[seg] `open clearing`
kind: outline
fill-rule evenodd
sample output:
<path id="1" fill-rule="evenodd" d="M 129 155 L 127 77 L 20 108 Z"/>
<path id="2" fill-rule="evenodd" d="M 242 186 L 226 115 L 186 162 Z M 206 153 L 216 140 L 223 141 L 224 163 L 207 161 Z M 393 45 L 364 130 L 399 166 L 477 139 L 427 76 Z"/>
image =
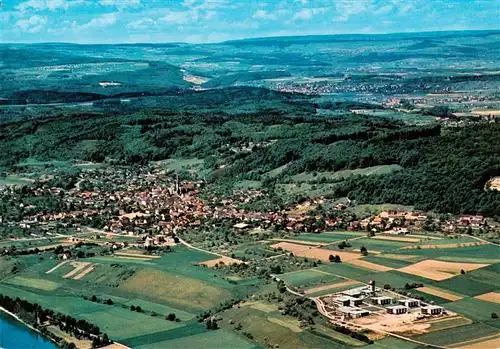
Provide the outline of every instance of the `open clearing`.
<path id="1" fill-rule="evenodd" d="M 134 253 L 131 251 L 124 252 L 120 251 L 115 253 L 115 256 L 122 257 L 130 257 L 134 258 L 147 259 L 151 260 L 152 259 L 156 259 L 161 258 L 160 256 L 144 255 L 146 254 L 138 253 Z"/>
<path id="2" fill-rule="evenodd" d="M 412 255 L 407 255 L 389 254 L 384 254 L 380 257 L 391 259 L 406 261 L 410 262 L 414 262 L 419 260 L 423 258 L 418 256 Z"/>
<path id="3" fill-rule="evenodd" d="M 140 217 L 147 217 L 150 215 L 145 213 L 139 212 L 132 212 L 134 213 L 129 213 L 119 216 L 120 219 L 124 218 L 133 219 Z"/>
<path id="4" fill-rule="evenodd" d="M 416 290 L 432 295 L 433 295 L 452 301 L 463 299 L 463 297 L 441 290 L 434 288 L 429 287 L 425 286 L 427 287 L 421 287 Z"/>
<path id="5" fill-rule="evenodd" d="M 49 280 L 30 278 L 21 276 L 17 276 L 6 280 L 4 282 L 14 285 L 19 286 L 23 286 L 42 290 L 47 291 L 53 291 L 57 289 L 59 285 L 55 282 Z"/>
<path id="6" fill-rule="evenodd" d="M 329 273 L 316 269 L 305 269 L 307 270 L 302 270 L 286 273 L 279 275 L 279 279 L 283 280 L 288 284 L 297 287 L 303 287 L 314 286 L 320 284 L 330 283 L 339 280 L 339 277 L 333 275 Z"/>
<path id="7" fill-rule="evenodd" d="M 339 255 L 342 261 L 347 261 L 360 258 L 361 254 L 348 252 L 336 251 L 325 249 L 309 247 L 304 247 L 306 246 L 286 242 L 282 242 L 277 244 L 271 245 L 271 247 L 276 248 L 281 248 L 290 252 L 294 253 L 294 255 L 304 257 L 322 260 L 323 261 L 329 261 L 329 255 Z"/>
<path id="8" fill-rule="evenodd" d="M 219 258 L 206 261 L 201 262 L 198 264 L 211 268 L 217 265 L 225 265 L 238 264 L 242 262 L 239 260 L 227 257 L 223 257 Z"/>
<path id="9" fill-rule="evenodd" d="M 300 327 L 300 323 L 298 320 L 294 319 L 287 319 L 272 317 L 268 317 L 267 320 L 271 322 L 282 326 L 287 328 L 296 333 L 302 332 L 302 330 Z"/>
<path id="10" fill-rule="evenodd" d="M 459 275 L 462 269 L 468 271 L 477 269 L 488 266 L 489 264 L 458 263 L 438 261 L 436 260 L 425 260 L 415 264 L 398 269 L 399 271 L 410 274 L 419 276 L 438 281 L 448 279 L 454 276 Z"/>
<path id="11" fill-rule="evenodd" d="M 240 303 L 240 307 L 249 307 L 253 309 L 259 310 L 263 312 L 268 313 L 278 311 L 278 307 L 276 305 L 259 301 L 255 301 L 257 302 L 250 302 Z"/>
<path id="12" fill-rule="evenodd" d="M 63 331 L 58 327 L 52 325 L 47 327 L 48 330 L 55 335 L 65 340 L 70 343 L 74 343 L 78 349 L 91 349 L 92 347 L 92 342 L 91 340 L 79 339 L 76 338 Z"/>
<path id="13" fill-rule="evenodd" d="M 361 267 L 377 271 L 386 271 L 393 270 L 393 268 L 369 262 L 362 259 L 358 259 L 356 260 L 352 260 L 348 262 L 350 264 Z"/>
<path id="14" fill-rule="evenodd" d="M 305 245 L 318 246 L 319 246 L 325 243 L 310 241 L 304 240 L 290 239 L 282 238 L 284 239 L 278 238 L 273 238 L 272 241 L 288 242 Z"/>
<path id="15" fill-rule="evenodd" d="M 394 171 L 398 171 L 402 169 L 402 167 L 398 165 L 378 165 L 380 166 L 375 166 L 350 170 L 343 170 L 332 172 L 318 172 L 316 173 L 306 172 L 295 175 L 291 177 L 293 181 L 298 182 L 305 182 L 314 180 L 318 180 L 331 181 L 348 178 L 348 177 L 356 175 L 377 175 L 386 174 L 390 173 Z"/>
<path id="16" fill-rule="evenodd" d="M 421 239 L 408 237 L 396 236 L 378 235 L 376 236 L 370 237 L 373 239 L 388 240 L 392 241 L 411 242 L 420 242 L 420 240 Z"/>
<path id="17" fill-rule="evenodd" d="M 229 349 L 252 349 L 256 346 L 252 343 L 234 333 L 221 329 L 221 330 L 205 332 L 189 336 L 184 336 L 177 338 L 164 341 L 141 345 L 132 347 L 139 349 L 177 348 L 206 348 Z"/>
<path id="18" fill-rule="evenodd" d="M 120 285 L 119 289 L 148 297 L 183 307 L 199 309 L 209 309 L 223 300 L 232 298 L 230 292 L 224 289 L 216 287 L 197 279 L 160 271 L 154 269 L 146 268 L 140 270 Z"/>
<path id="19" fill-rule="evenodd" d="M 327 290 L 334 289 L 338 289 L 349 286 L 353 285 L 360 284 L 360 283 L 354 280 L 348 280 L 350 281 L 339 282 L 325 285 L 316 287 L 310 288 L 303 292 L 307 295 L 320 292 Z"/>
<path id="20" fill-rule="evenodd" d="M 500 191 L 500 177 L 493 177 L 487 182 L 486 187 L 492 190 L 495 190 Z"/>
<path id="21" fill-rule="evenodd" d="M 484 294 L 474 297 L 481 300 L 490 302 L 500 304 L 500 293 L 496 292 L 492 292 Z"/>

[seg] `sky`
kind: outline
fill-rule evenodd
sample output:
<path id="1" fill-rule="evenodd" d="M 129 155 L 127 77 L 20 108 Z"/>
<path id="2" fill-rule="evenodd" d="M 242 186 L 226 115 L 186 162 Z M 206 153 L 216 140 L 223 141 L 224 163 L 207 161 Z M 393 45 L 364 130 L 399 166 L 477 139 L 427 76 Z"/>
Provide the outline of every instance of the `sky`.
<path id="1" fill-rule="evenodd" d="M 500 0 L 264 0 L 260 1 L 254 0 L 0 0 L 0 42 L 55 42 L 100 43 L 169 42 L 205 43 L 253 37 L 358 33 L 372 34 L 402 32 L 459 30 L 500 29 Z"/>

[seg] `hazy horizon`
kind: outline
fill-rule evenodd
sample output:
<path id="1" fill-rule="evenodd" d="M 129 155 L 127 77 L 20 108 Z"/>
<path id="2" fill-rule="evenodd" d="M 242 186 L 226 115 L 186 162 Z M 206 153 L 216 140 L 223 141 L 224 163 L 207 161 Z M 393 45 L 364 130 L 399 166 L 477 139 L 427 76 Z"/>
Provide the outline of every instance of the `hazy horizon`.
<path id="1" fill-rule="evenodd" d="M 246 37 L 235 39 L 202 43 L 194 43 L 179 41 L 151 42 L 121 42 L 99 43 L 82 43 L 67 41 L 56 41 L 34 42 L 0 42 L 0 45 L 7 44 L 17 44 L 21 45 L 40 44 L 58 44 L 85 45 L 160 45 L 175 44 L 198 45 L 220 44 L 222 43 L 242 41 L 277 39 L 317 37 L 354 36 L 368 37 L 371 36 L 400 36 L 398 35 L 405 36 L 405 35 L 412 36 L 412 34 L 438 34 L 436 37 L 443 35 L 457 33 L 465 33 L 496 32 L 500 33 L 500 29 L 475 29 L 471 30 L 453 30 L 431 31 L 418 31 L 398 32 L 376 33 L 348 33 L 326 34 L 294 35 L 270 36 L 266 36 Z"/>
<path id="2" fill-rule="evenodd" d="M 151 0 L 3 0 L 1 18 L 3 29 L 1 43 L 14 43 L 68 42 L 82 44 L 145 43 L 215 43 L 233 40 L 273 37 L 315 35 L 386 34 L 450 31 L 489 30 L 500 30 L 500 24 L 497 17 L 500 7 L 498 2 L 483 0 L 438 0 L 430 2 L 423 0 L 293 0 L 271 1 L 214 0 L 175 0 L 171 1 Z"/>

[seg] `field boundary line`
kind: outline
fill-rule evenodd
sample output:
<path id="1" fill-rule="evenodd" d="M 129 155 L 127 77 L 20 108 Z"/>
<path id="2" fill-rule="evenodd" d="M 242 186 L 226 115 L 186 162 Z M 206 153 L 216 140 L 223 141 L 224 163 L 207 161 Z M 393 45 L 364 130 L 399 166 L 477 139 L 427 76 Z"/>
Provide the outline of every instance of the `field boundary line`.
<path id="1" fill-rule="evenodd" d="M 64 265 L 70 261 L 68 260 L 64 260 L 66 261 L 63 261 L 59 263 L 55 266 L 54 267 L 47 271 L 46 270 L 46 274 L 50 274 L 51 273 L 63 265 Z"/>
<path id="2" fill-rule="evenodd" d="M 488 336 L 477 338 L 461 342 L 455 343 L 452 344 L 447 347 L 450 348 L 457 348 L 461 347 L 465 345 L 471 344 L 475 344 L 483 342 L 487 340 L 493 339 L 500 338 L 500 332 L 495 333 L 495 334 Z"/>

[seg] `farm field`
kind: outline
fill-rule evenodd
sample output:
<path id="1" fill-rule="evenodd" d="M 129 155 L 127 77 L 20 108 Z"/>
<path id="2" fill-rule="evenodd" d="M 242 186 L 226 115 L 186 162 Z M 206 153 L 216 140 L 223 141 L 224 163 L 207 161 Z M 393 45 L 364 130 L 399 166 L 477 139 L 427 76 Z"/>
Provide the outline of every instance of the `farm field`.
<path id="1" fill-rule="evenodd" d="M 347 281 L 340 281 L 335 283 L 312 287 L 305 290 L 304 291 L 305 294 L 312 297 L 315 297 L 335 292 L 340 292 L 349 289 L 364 285 L 364 284 L 354 280 L 349 280 Z"/>
<path id="2" fill-rule="evenodd" d="M 417 291 L 427 294 L 435 296 L 452 301 L 456 301 L 462 299 L 467 296 L 458 295 L 455 293 L 441 289 L 440 289 L 433 287 L 429 287 L 425 286 L 417 289 Z"/>
<path id="3" fill-rule="evenodd" d="M 427 343 L 440 346 L 447 345 L 451 345 L 488 336 L 494 335 L 498 333 L 498 329 L 492 327 L 481 323 L 475 323 L 473 324 L 446 329 L 412 337 L 417 340 Z"/>
<path id="4" fill-rule="evenodd" d="M 498 285 L 500 277 L 500 270 L 497 269 L 499 264 L 495 264 L 490 266 L 471 271 L 461 277 L 477 282 L 489 284 L 494 285 Z"/>
<path id="5" fill-rule="evenodd" d="M 154 311 L 161 315 L 158 316 L 167 315 L 173 313 L 182 321 L 187 321 L 192 319 L 196 316 L 194 314 L 184 311 L 162 304 L 151 302 L 141 299 L 132 299 L 126 301 L 125 305 L 129 306 L 133 305 L 138 306 L 148 311 Z"/>
<path id="6" fill-rule="evenodd" d="M 267 244 L 258 242 L 259 243 L 249 243 L 241 244 L 237 246 L 228 249 L 228 254 L 234 253 L 235 257 L 238 259 L 246 258 L 248 260 L 256 260 L 260 259 L 264 257 L 269 257 L 284 253 L 279 251 L 275 252 L 271 249 L 269 249 Z"/>
<path id="7" fill-rule="evenodd" d="M 305 234 L 301 234 L 297 236 L 289 239 L 293 239 L 307 241 L 322 243 L 330 243 L 338 241 L 339 242 L 346 240 L 363 237 L 367 234 L 360 233 L 342 232 L 323 232 L 325 233 L 317 234 L 311 233 Z"/>
<path id="8" fill-rule="evenodd" d="M 277 244 L 271 245 L 271 247 L 276 248 L 280 247 L 285 250 L 293 253 L 298 256 L 310 258 L 317 259 L 324 261 L 329 261 L 329 256 L 333 254 L 334 255 L 339 255 L 342 261 L 347 261 L 361 257 L 359 253 L 348 252 L 340 251 L 335 251 L 326 249 L 309 247 L 302 245 L 295 244 L 286 242 L 282 242 Z"/>
<path id="9" fill-rule="evenodd" d="M 401 249 L 396 251 L 392 251 L 393 254 L 408 255 L 414 255 L 432 259 L 440 259 L 444 258 L 445 261 L 468 262 L 476 261 L 480 258 L 483 264 L 486 260 L 490 260 L 490 263 L 498 263 L 500 247 L 492 245 L 481 245 L 479 246 L 470 246 L 464 247 L 448 248 L 444 251 L 438 248 L 422 249 Z"/>
<path id="10" fill-rule="evenodd" d="M 114 307 L 110 307 L 105 310 L 78 314 L 78 317 L 93 323 L 99 324 L 102 330 L 108 333 L 109 336 L 119 341 L 126 338 L 157 332 L 184 326 L 183 322 L 176 322 L 168 321 L 161 317 L 152 317 L 149 315 L 130 311 L 129 309 Z"/>
<path id="11" fill-rule="evenodd" d="M 308 349 L 319 348 L 325 348 L 342 349 L 347 347 L 337 341 L 326 339 L 329 337 L 318 336 L 306 330 L 300 329 L 297 325 L 297 320 L 287 316 L 283 316 L 276 312 L 266 312 L 248 307 L 228 309 L 223 314 L 223 318 L 232 320 L 236 323 L 241 323 L 244 331 L 252 334 L 255 339 L 261 346 L 265 345 L 265 338 L 268 338 L 267 342 L 273 346 L 277 345 L 281 348 L 304 348 Z M 221 328 L 234 331 L 230 325 L 227 325 L 225 320 Z M 346 336 L 345 341 L 353 341 L 350 337 Z"/>
<path id="12" fill-rule="evenodd" d="M 354 265 L 357 266 L 376 271 L 386 271 L 393 270 L 393 268 L 378 264 L 367 261 L 363 258 L 364 259 L 355 259 L 348 262 L 348 264 Z"/>
<path id="13" fill-rule="evenodd" d="M 426 260 L 398 269 L 398 271 L 406 273 L 423 277 L 430 279 L 439 281 L 451 278 L 456 275 L 460 275 L 462 269 L 466 272 L 488 266 L 487 264 L 459 263 L 446 262 L 440 261 L 430 260 Z"/>
<path id="14" fill-rule="evenodd" d="M 413 263 L 407 261 L 388 258 L 385 258 L 385 255 L 381 254 L 382 255 L 372 256 L 368 256 L 362 259 L 362 260 L 373 263 L 383 266 L 396 269 L 404 267 L 409 265 Z"/>
<path id="15" fill-rule="evenodd" d="M 375 239 L 369 238 L 364 238 L 348 242 L 353 246 L 349 250 L 355 249 L 357 252 L 363 246 L 367 247 L 368 252 L 372 251 L 381 252 L 397 250 L 398 249 L 411 244 L 410 242 L 406 242 L 386 240 Z"/>
<path id="16" fill-rule="evenodd" d="M 322 271 L 318 269 L 307 269 L 283 274 L 279 275 L 280 279 L 293 286 L 301 288 L 310 287 L 317 285 L 322 284 L 332 283 L 339 280 L 344 280 L 340 278 Z"/>
<path id="17" fill-rule="evenodd" d="M 142 295 L 153 300 L 164 301 L 188 309 L 209 309 L 224 300 L 232 298 L 231 292 L 209 284 L 203 281 L 166 272 L 149 268 L 145 268 L 140 270 L 131 277 L 120 284 L 119 289 L 125 291 Z M 182 293 L 178 292 L 179 288 L 183 289 Z"/>
<path id="18" fill-rule="evenodd" d="M 446 289 L 463 294 L 470 296 L 475 296 L 493 291 L 498 288 L 498 285 L 493 285 L 489 284 L 468 279 L 465 275 L 461 275 L 445 280 L 437 282 L 431 284 L 442 289 Z"/>
<path id="19" fill-rule="evenodd" d="M 489 302 L 500 304 L 500 293 L 498 292 L 491 292 L 480 295 L 479 295 L 474 298 Z"/>
<path id="20" fill-rule="evenodd" d="M 487 301 L 475 298 L 469 298 L 443 304 L 443 306 L 453 311 L 475 320 L 481 321 L 485 321 L 491 319 L 491 313 L 495 313 L 500 314 L 500 304 Z"/>
<path id="21" fill-rule="evenodd" d="M 387 272 L 382 272 L 371 274 L 363 275 L 357 278 L 357 279 L 366 283 L 373 279 L 378 285 L 382 286 L 387 284 L 392 287 L 399 288 L 404 288 L 406 283 L 412 284 L 413 283 L 422 283 L 427 284 L 433 281 L 431 280 L 422 278 L 414 275 L 402 273 L 396 270 L 392 270 Z"/>
<path id="22" fill-rule="evenodd" d="M 377 235 L 370 238 L 373 239 L 378 240 L 397 241 L 407 243 L 414 243 L 419 242 L 422 240 L 420 238 L 412 237 L 399 236 L 391 235 Z"/>
<path id="23" fill-rule="evenodd" d="M 223 330 L 219 330 L 217 331 L 212 331 L 174 339 L 136 346 L 134 348 L 141 349 L 174 348 L 210 348 L 233 349 L 252 349 L 257 348 L 254 344 L 231 332 Z"/>
<path id="24" fill-rule="evenodd" d="M 460 316 L 457 316 L 445 319 L 440 319 L 432 320 L 429 322 L 430 326 L 427 330 L 430 332 L 438 331 L 450 328 L 472 324 L 473 321 L 467 318 Z"/>
<path id="25" fill-rule="evenodd" d="M 341 276 L 347 278 L 358 279 L 362 276 L 374 273 L 373 271 L 368 269 L 359 267 L 345 263 L 331 263 L 329 264 L 325 264 L 317 268 L 320 270 L 325 271 L 332 274 Z"/>
<path id="26" fill-rule="evenodd" d="M 46 291 L 53 291 L 57 289 L 59 285 L 55 282 L 48 280 L 41 279 L 31 278 L 21 276 L 17 276 L 3 281 L 12 285 L 23 286 L 31 288 L 38 289 Z"/>

